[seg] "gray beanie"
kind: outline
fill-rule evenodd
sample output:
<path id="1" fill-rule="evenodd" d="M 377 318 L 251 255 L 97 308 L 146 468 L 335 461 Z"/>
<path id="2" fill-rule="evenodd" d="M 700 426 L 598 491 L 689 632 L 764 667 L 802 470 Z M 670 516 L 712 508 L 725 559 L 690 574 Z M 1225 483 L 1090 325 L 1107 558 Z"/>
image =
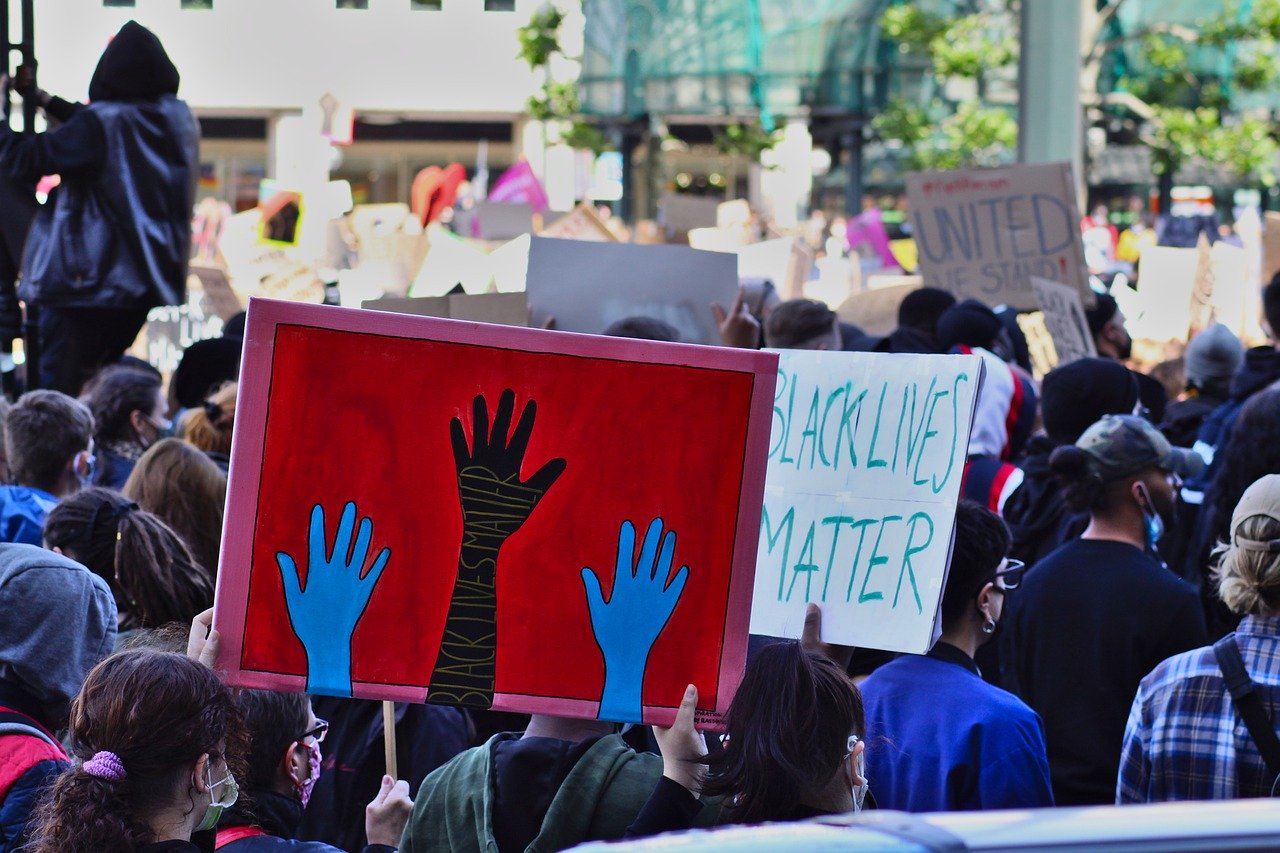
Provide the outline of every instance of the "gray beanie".
<path id="1" fill-rule="evenodd" d="M 1188 381 L 1200 388 L 1212 382 L 1229 380 L 1243 364 L 1244 348 L 1241 342 L 1224 324 L 1214 324 L 1193 338 L 1189 343 L 1184 355 L 1185 371 Z"/>

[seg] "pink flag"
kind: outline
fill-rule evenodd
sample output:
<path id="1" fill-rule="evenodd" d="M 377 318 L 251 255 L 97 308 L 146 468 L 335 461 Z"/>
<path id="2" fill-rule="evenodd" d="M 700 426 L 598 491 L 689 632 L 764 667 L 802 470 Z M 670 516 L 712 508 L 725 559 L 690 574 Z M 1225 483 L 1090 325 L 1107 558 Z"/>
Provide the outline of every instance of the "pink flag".
<path id="1" fill-rule="evenodd" d="M 487 200 L 491 202 L 508 203 L 526 203 L 531 205 L 535 213 L 545 210 L 549 205 L 546 193 L 527 160 L 522 159 L 504 172 L 489 191 Z"/>
<path id="2" fill-rule="evenodd" d="M 846 229 L 846 237 L 849 249 L 860 255 L 865 254 L 857 250 L 860 245 L 866 244 L 875 256 L 879 257 L 885 269 L 899 268 L 900 264 L 891 251 L 887 234 L 878 208 L 871 208 L 854 217 L 849 218 Z"/>

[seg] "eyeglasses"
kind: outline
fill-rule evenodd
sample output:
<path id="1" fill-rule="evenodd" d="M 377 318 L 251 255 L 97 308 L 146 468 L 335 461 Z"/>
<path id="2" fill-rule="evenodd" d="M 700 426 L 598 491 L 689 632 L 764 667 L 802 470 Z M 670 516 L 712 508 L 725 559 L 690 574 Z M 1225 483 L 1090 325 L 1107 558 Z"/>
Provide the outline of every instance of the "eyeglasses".
<path id="1" fill-rule="evenodd" d="M 322 743 L 325 739 L 330 725 L 328 721 L 317 719 L 316 726 L 299 737 L 296 741 L 306 741 L 310 739 L 317 743 Z"/>
<path id="2" fill-rule="evenodd" d="M 995 572 L 996 588 L 1006 590 L 1016 589 L 1020 584 L 1026 568 L 1024 561 L 1007 558 L 1001 568 Z"/>

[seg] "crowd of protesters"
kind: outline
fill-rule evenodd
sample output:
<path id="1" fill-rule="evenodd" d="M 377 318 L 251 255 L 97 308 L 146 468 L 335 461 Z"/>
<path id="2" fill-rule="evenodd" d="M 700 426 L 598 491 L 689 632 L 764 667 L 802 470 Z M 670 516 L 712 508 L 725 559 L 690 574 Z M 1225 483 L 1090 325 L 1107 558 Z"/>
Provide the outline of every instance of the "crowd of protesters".
<path id="1" fill-rule="evenodd" d="M 719 824 L 794 820 L 871 808 L 936 811 L 1267 796 L 1280 774 L 1265 737 L 1256 740 L 1228 686 L 1243 672 L 1256 684 L 1267 726 L 1280 709 L 1280 462 L 1271 437 L 1280 409 L 1280 361 L 1274 344 L 1247 350 L 1221 325 L 1205 329 L 1186 348 L 1186 392 L 1168 403 L 1124 363 L 1128 340 L 1112 302 L 1102 297 L 1090 317 L 1103 357 L 1078 359 L 1035 381 L 1020 360 L 1017 327 L 983 304 L 924 287 L 903 300 L 898 332 L 876 339 L 845 326 L 819 302 L 767 300 L 715 311 L 726 346 L 978 354 L 987 366 L 972 430 L 938 640 L 926 655 L 891 655 L 824 645 L 814 605 L 801 642 L 758 639 L 726 719 L 727 737 L 706 739 L 692 726 L 698 686 L 690 685 L 674 726 L 624 731 L 609 722 L 541 716 L 525 718 L 430 705 L 395 706 L 400 780 L 382 774 L 382 714 L 378 702 L 227 689 L 207 666 L 219 639 L 207 629 L 218 565 L 239 366 L 192 346 L 182 365 L 185 405 L 150 366 L 126 357 L 106 365 L 74 397 L 55 390 L 31 390 L 6 407 L 3 417 L 6 484 L 0 491 L 0 676 L 0 850 L 555 850 L 581 843 Z M 679 334 L 659 321 L 636 316 L 603 331 L 622 336 L 675 341 Z M 1280 329 L 1279 280 L 1261 294 L 1268 326 Z"/>

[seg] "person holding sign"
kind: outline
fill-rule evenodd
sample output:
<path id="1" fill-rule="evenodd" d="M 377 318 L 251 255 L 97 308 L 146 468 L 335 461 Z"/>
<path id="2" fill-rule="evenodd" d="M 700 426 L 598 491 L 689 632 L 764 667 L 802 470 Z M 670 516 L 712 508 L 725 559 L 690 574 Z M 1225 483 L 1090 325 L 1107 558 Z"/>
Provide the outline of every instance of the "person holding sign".
<path id="1" fill-rule="evenodd" d="M 297 853 L 338 853 L 338 849 L 322 842 L 293 840 L 321 772 L 321 746 L 330 724 L 317 718 L 306 695 L 244 689 L 235 699 L 251 741 L 244 783 L 249 802 L 229 808 L 218 824 L 217 849 L 229 853 L 270 853 L 274 851 L 293 851 Z M 368 842 L 362 853 L 394 853 L 413 805 L 407 783 L 384 775 L 380 791 L 365 811 L 365 826 Z"/>
<path id="2" fill-rule="evenodd" d="M 861 812 L 869 790 L 864 759 L 867 726 L 861 696 L 841 665 L 811 648 L 814 639 L 808 635 L 802 642 L 784 642 L 767 645 L 750 661 L 727 714 L 724 750 L 709 758 L 701 736 L 693 730 L 693 713 L 698 691 L 690 684 L 673 727 L 655 727 L 655 736 L 663 753 L 663 775 L 636 821 L 626 832 L 630 838 L 690 827 L 700 808 L 699 793 L 722 797 L 721 822 L 749 824 Z M 820 634 L 820 620 L 806 619 L 806 628 Z"/>
<path id="3" fill-rule="evenodd" d="M 1204 463 L 1191 451 L 1173 448 L 1154 426 L 1137 415 L 1111 415 L 1089 427 L 1075 444 L 1057 448 L 1049 464 L 1065 486 L 1071 508 L 1089 512 L 1089 524 L 1080 538 L 1063 545 L 1034 567 L 1011 604 L 1005 673 L 1014 692 L 1043 717 L 1055 800 L 1060 806 L 1114 803 L 1120 748 L 1130 704 L 1141 679 L 1164 658 L 1203 645 L 1208 637 L 1196 589 L 1170 572 L 1150 552 L 1170 516 L 1178 477 L 1195 473 Z"/>
<path id="4" fill-rule="evenodd" d="M 1019 698 L 985 682 L 974 659 L 979 648 L 994 638 L 1004 611 L 1007 593 L 1018 585 L 1024 570 L 1021 563 L 1006 558 L 1011 535 L 996 514 L 975 503 L 963 500 L 957 507 L 955 541 L 942 602 L 942 636 L 927 655 L 904 655 L 877 669 L 860 686 L 872 739 L 869 760 L 875 770 L 878 807 L 915 812 L 1039 807 L 1053 805 L 1042 721 Z"/>

